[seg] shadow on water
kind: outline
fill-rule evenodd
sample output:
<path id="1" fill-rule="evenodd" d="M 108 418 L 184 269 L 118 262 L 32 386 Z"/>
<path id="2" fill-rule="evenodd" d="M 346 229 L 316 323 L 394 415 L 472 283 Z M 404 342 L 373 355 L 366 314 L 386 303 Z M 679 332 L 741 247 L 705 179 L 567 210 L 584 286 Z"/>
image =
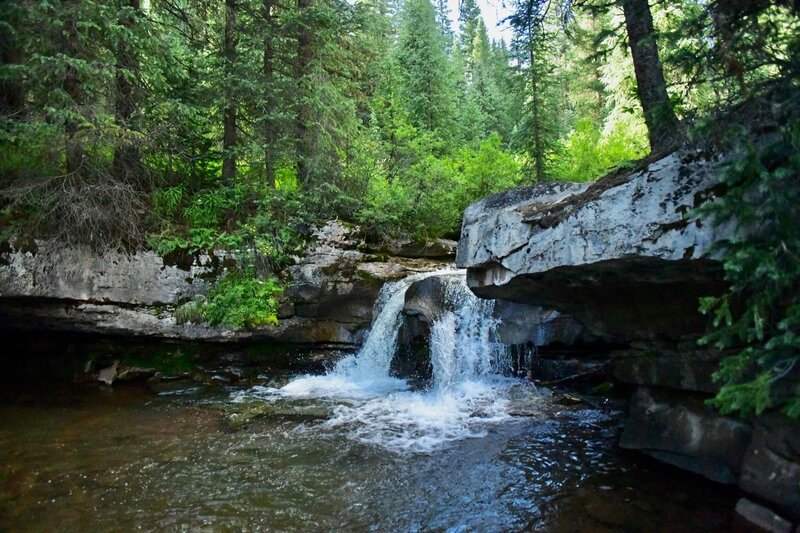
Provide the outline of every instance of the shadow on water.
<path id="1" fill-rule="evenodd" d="M 112 389 L 72 383 L 72 373 L 86 362 L 85 344 L 71 345 L 61 338 L 44 350 L 20 348 L 16 357 L 5 355 L 0 402 L 0 525 L 14 531 L 163 530 L 205 531 L 252 530 L 514 531 L 723 531 L 729 528 L 736 493 L 638 456 L 621 453 L 615 446 L 620 412 L 540 401 L 533 416 L 515 416 L 483 424 L 480 437 L 455 440 L 427 453 L 400 451 L 352 437 L 356 422 L 330 425 L 334 411 L 353 407 L 340 400 L 289 399 L 279 402 L 236 402 L 237 395 L 251 390 L 252 380 L 244 384 L 204 381 L 184 394 L 155 395 L 144 383 L 123 384 Z M 234 424 L 245 407 L 257 410 Z M 278 372 L 257 374 L 274 380 Z"/>

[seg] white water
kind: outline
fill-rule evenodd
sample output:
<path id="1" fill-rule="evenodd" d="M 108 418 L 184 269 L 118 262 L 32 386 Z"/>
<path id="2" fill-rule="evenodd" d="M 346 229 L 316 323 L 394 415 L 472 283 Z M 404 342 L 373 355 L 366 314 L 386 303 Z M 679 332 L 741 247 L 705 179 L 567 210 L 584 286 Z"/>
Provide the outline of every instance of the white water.
<path id="1" fill-rule="evenodd" d="M 532 386 L 503 376 L 510 370 L 510 358 L 506 349 L 494 339 L 499 322 L 492 316 L 494 301 L 477 299 L 466 286 L 463 271 L 444 271 L 416 275 L 385 285 L 376 307 L 376 317 L 360 351 L 341 360 L 326 375 L 298 377 L 280 389 L 259 387 L 233 399 L 241 401 L 254 396 L 268 400 L 294 398 L 314 398 L 336 402 L 332 417 L 323 424 L 323 428 L 341 430 L 363 442 L 377 444 L 391 450 L 425 452 L 436 449 L 451 441 L 485 436 L 491 424 L 506 420 L 509 394 L 522 392 L 526 396 L 536 395 Z M 390 375 L 390 364 L 397 350 L 397 341 L 406 291 L 412 283 L 431 276 L 441 276 L 447 283 L 445 298 L 447 310 L 431 326 L 430 353 L 433 378 L 427 391 L 411 391 L 407 381 Z"/>

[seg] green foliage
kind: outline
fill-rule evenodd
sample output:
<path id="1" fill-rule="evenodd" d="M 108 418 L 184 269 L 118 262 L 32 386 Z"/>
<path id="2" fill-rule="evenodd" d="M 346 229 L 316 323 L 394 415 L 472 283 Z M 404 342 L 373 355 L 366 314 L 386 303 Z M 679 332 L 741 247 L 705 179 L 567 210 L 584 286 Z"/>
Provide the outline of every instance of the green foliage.
<path id="1" fill-rule="evenodd" d="M 205 301 L 187 303 L 176 311 L 175 316 L 178 323 L 203 321 L 213 325 L 222 325 L 237 329 L 268 325 L 277 325 L 277 298 L 283 290 L 277 280 L 273 278 L 262 280 L 255 278 L 251 271 L 230 273 L 216 282 Z"/>
<path id="2" fill-rule="evenodd" d="M 735 349 L 738 353 L 723 360 L 714 378 L 722 384 L 721 392 L 710 402 L 724 413 L 758 414 L 769 408 L 781 408 L 790 416 L 800 418 L 800 312 L 800 213 L 797 208 L 800 201 L 800 118 L 770 117 L 778 124 L 777 131 L 754 141 L 744 129 L 734 128 L 732 155 L 722 167 L 726 192 L 720 199 L 701 208 L 700 215 L 712 217 L 716 224 L 735 223 L 736 236 L 724 245 L 726 279 L 730 284 L 729 292 L 717 298 L 704 298 L 701 302 L 701 311 L 711 316 L 713 330 L 700 341 L 721 348 Z M 780 114 L 798 105 L 795 101 L 772 107 Z"/>
<path id="3" fill-rule="evenodd" d="M 183 200 L 185 188 L 182 184 L 177 186 L 157 190 L 153 192 L 152 197 L 153 210 L 158 216 L 169 217 L 174 216 L 177 212 Z"/>
<path id="4" fill-rule="evenodd" d="M 380 233 L 397 236 L 411 236 L 422 240 L 451 235 L 458 231 L 464 209 L 472 202 L 489 194 L 516 186 L 520 180 L 520 167 L 515 157 L 502 149 L 500 137 L 495 134 L 475 148 L 463 147 L 449 156 L 436 155 L 441 145 L 432 137 L 413 133 L 410 138 L 414 140 L 405 146 L 404 153 L 408 160 L 413 162 L 391 177 L 381 174 L 376 175 L 370 180 L 368 192 L 364 205 L 357 213 L 357 220 Z"/>
<path id="5" fill-rule="evenodd" d="M 576 182 L 592 181 L 604 175 L 615 167 L 644 156 L 647 152 L 646 137 L 638 136 L 632 138 L 628 129 L 617 128 L 606 135 L 599 129 L 591 119 L 582 119 L 576 124 L 575 128 L 561 143 L 554 158 L 553 175 L 559 179 Z"/>

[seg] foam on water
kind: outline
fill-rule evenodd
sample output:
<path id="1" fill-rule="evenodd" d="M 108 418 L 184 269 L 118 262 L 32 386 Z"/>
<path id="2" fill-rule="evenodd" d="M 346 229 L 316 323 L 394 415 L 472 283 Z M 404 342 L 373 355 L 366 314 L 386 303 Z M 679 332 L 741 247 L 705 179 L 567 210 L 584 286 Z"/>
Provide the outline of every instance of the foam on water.
<path id="1" fill-rule="evenodd" d="M 495 332 L 499 323 L 493 316 L 493 301 L 477 299 L 467 287 L 463 270 L 413 275 L 403 280 L 385 285 L 377 304 L 375 319 L 360 351 L 339 361 L 331 371 L 321 376 L 301 376 L 279 389 L 260 387 L 234 397 L 234 401 L 243 401 L 255 396 L 268 401 L 280 398 L 315 398 L 336 404 L 331 418 L 317 427 L 344 432 L 359 441 L 379 445 L 393 451 L 430 452 L 452 441 L 485 436 L 489 425 L 508 419 L 508 395 L 513 390 L 531 396 L 536 394 L 534 387 L 503 376 L 510 368 L 510 357 L 502 345 L 495 340 Z M 397 349 L 397 341 L 406 289 L 414 282 L 431 276 L 441 276 L 446 283 L 445 311 L 431 326 L 430 351 L 433 379 L 428 391 L 412 391 L 405 380 L 390 376 L 390 366 Z"/>

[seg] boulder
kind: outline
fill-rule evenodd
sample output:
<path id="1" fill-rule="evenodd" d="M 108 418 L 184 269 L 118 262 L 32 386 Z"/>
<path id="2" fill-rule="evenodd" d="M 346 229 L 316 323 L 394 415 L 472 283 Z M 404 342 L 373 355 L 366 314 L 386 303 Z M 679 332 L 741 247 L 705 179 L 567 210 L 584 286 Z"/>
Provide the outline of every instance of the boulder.
<path id="1" fill-rule="evenodd" d="M 752 441 L 744 457 L 740 481 L 740 487 L 747 492 L 777 504 L 783 512 L 796 520 L 800 520 L 800 423 L 783 415 L 777 413 L 757 417 Z"/>
<path id="2" fill-rule="evenodd" d="M 701 332 L 706 321 L 697 313 L 698 297 L 720 293 L 725 288 L 720 265 L 711 245 L 731 236 L 731 225 L 719 227 L 703 221 L 689 221 L 687 213 L 713 196 L 719 183 L 709 163 L 690 151 L 680 151 L 648 164 L 637 171 L 612 175 L 593 184 L 550 183 L 520 188 L 490 196 L 469 206 L 465 212 L 456 265 L 467 270 L 468 285 L 479 297 L 503 299 L 555 309 L 575 317 L 594 333 L 609 340 L 654 339 L 678 339 Z"/>
<path id="3" fill-rule="evenodd" d="M 706 396 L 675 392 L 665 389 L 639 387 L 630 401 L 629 411 L 620 440 L 620 447 L 639 450 L 660 460 L 699 474 L 718 482 L 732 484 L 737 483 L 747 449 L 751 438 L 752 430 L 750 426 L 741 421 L 719 415 L 703 404 Z"/>
<path id="4" fill-rule="evenodd" d="M 119 361 L 115 361 L 111 366 L 100 370 L 96 376 L 96 380 L 101 383 L 107 386 L 111 386 L 116 379 L 118 375 Z"/>

